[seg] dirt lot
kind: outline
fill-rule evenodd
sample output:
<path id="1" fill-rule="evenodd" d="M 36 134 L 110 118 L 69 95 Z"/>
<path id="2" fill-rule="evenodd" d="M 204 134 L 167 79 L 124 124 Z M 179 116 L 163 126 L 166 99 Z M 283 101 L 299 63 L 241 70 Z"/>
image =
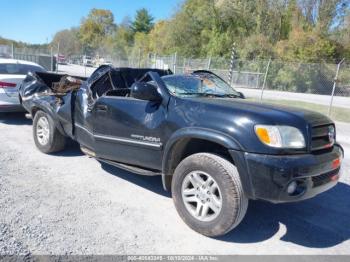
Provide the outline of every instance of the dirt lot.
<path id="1" fill-rule="evenodd" d="M 350 254 L 350 158 L 347 154 L 344 164 L 344 175 L 337 187 L 313 199 L 300 203 L 275 205 L 257 201 L 251 202 L 246 218 L 236 230 L 224 237 L 216 239 L 207 238 L 192 231 L 182 222 L 176 212 L 169 194 L 163 192 L 160 177 L 141 177 L 100 163 L 82 154 L 77 146 L 73 145 L 63 153 L 52 155 L 45 155 L 37 151 L 32 140 L 31 121 L 26 119 L 20 114 L 0 115 L 0 254 L 195 254 Z M 349 125 L 338 123 L 338 136 L 348 153 L 350 152 Z"/>

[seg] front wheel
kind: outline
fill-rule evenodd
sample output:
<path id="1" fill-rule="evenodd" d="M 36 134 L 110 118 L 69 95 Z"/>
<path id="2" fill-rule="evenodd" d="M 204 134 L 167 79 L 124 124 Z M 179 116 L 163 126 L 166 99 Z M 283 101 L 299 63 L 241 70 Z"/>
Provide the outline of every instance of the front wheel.
<path id="1" fill-rule="evenodd" d="M 52 153 L 60 151 L 64 149 L 66 143 L 66 139 L 59 131 L 56 127 L 52 118 L 46 113 L 42 111 L 38 111 L 35 115 L 33 122 L 33 135 L 35 143 L 37 147 L 41 152 L 46 153 Z"/>
<path id="2" fill-rule="evenodd" d="M 205 153 L 200 153 L 189 156 L 180 163 L 176 169 L 173 177 L 172 188 L 172 195 L 176 209 L 181 217 L 189 227 L 202 234 L 210 237 L 219 236 L 225 234 L 237 226 L 242 220 L 246 213 L 248 205 L 248 198 L 245 196 L 237 169 L 232 163 L 221 157 L 213 154 Z"/>

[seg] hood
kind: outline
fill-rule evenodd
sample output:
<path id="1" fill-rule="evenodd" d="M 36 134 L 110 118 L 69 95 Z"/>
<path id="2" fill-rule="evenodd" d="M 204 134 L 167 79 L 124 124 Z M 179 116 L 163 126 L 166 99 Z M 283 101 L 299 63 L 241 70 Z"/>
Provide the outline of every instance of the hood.
<path id="1" fill-rule="evenodd" d="M 300 121 L 304 121 L 313 126 L 322 125 L 326 124 L 333 123 L 330 118 L 320 113 L 313 111 L 305 109 L 295 107 L 291 106 L 286 106 L 264 103 L 248 101 L 243 99 L 225 98 L 189 98 L 195 102 L 199 102 L 209 106 L 213 106 L 221 109 L 222 110 L 227 110 L 245 115 L 251 117 L 262 118 L 265 120 L 262 122 L 274 122 L 270 124 L 289 124 L 291 119 Z"/>
<path id="2" fill-rule="evenodd" d="M 258 139 L 253 128 L 257 125 L 282 125 L 295 127 L 301 131 L 308 146 L 311 138 L 313 126 L 325 125 L 333 123 L 331 119 L 322 114 L 308 110 L 285 106 L 281 106 L 248 101 L 243 99 L 229 98 L 209 98 L 197 97 L 195 98 L 177 98 L 174 103 L 172 113 L 179 115 L 178 117 L 184 122 L 183 126 L 187 126 L 204 128 L 208 130 L 214 130 L 226 134 L 239 143 L 242 149 L 246 152 L 270 154 L 283 154 L 297 151 L 302 153 L 307 151 L 307 148 L 300 150 L 289 150 L 273 148 L 262 144 Z"/>

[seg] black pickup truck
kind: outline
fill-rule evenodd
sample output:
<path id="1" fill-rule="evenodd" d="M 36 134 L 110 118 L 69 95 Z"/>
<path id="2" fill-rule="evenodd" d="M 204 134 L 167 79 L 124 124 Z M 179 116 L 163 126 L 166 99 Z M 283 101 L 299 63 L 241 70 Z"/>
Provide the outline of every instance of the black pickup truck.
<path id="1" fill-rule="evenodd" d="M 216 236 L 224 234 L 237 226 L 245 215 L 249 200 L 259 199 L 275 203 L 297 201 L 310 198 L 335 186 L 339 178 L 343 149 L 336 141 L 335 125 L 328 117 L 315 112 L 288 107 L 275 106 L 249 101 L 227 84 L 223 79 L 211 72 L 202 70 L 178 76 L 167 70 L 120 68 L 101 66 L 87 79 L 47 73 L 29 74 L 20 89 L 20 101 L 33 118 L 33 135 L 36 146 L 44 153 L 53 153 L 64 149 L 67 138 L 77 141 L 84 153 L 101 161 L 143 175 L 161 175 L 165 191 L 170 189 L 177 210 L 182 219 L 194 230 L 208 236 Z"/>

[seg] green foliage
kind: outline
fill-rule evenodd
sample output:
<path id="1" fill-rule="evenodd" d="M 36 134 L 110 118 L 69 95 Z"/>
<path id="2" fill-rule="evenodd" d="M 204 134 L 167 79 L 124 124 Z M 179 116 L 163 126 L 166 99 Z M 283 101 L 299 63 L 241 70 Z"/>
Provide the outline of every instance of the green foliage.
<path id="1" fill-rule="evenodd" d="M 106 51 L 111 55 L 118 59 L 127 59 L 130 49 L 133 45 L 134 37 L 134 33 L 130 25 L 128 18 L 125 18 L 121 25 L 119 25 L 115 32 L 110 36 L 107 39 L 108 44 L 106 48 Z"/>
<path id="2" fill-rule="evenodd" d="M 154 53 L 165 54 L 174 53 L 174 49 L 173 48 L 169 46 L 170 40 L 170 36 L 168 28 L 169 26 L 169 22 L 167 21 L 158 21 L 154 26 L 152 30 L 150 31 L 149 36 L 149 51 L 153 52 Z"/>
<path id="3" fill-rule="evenodd" d="M 204 31 L 213 26 L 213 10 L 214 0 L 187 0 L 183 5 L 181 9 L 175 15 L 168 24 L 169 35 L 168 44 L 171 49 L 177 52 L 181 55 L 192 57 L 192 56 L 197 57 L 203 55 L 203 50 L 205 50 L 208 39 Z"/>
<path id="4" fill-rule="evenodd" d="M 0 37 L 0 45 L 11 45 L 17 43 L 15 41 L 7 39 Z"/>
<path id="5" fill-rule="evenodd" d="M 84 49 L 84 51 L 89 52 L 98 48 L 99 46 L 106 37 L 114 32 L 117 26 L 114 23 L 114 17 L 111 11 L 107 10 L 99 9 L 92 9 L 87 17 L 82 19 L 79 31 L 79 35 L 80 41 Z"/>
<path id="6" fill-rule="evenodd" d="M 270 66 L 267 82 L 267 86 L 272 89 L 275 90 L 289 91 L 301 93 L 308 93 L 325 94 L 329 95 L 331 93 L 333 84 L 333 78 L 335 75 L 336 65 L 326 66 L 325 64 L 303 63 L 290 63 L 283 61 L 278 61 L 273 61 Z"/>
<path id="7" fill-rule="evenodd" d="M 0 45 L 6 45 L 10 46 L 12 45 L 16 48 L 27 48 L 40 49 L 48 49 L 49 45 L 47 44 L 31 44 L 19 41 L 16 41 L 9 39 L 4 38 L 0 36 Z"/>
<path id="8" fill-rule="evenodd" d="M 166 25 L 167 36 L 162 43 L 162 51 L 164 46 L 168 46 L 165 53 L 170 50 L 175 51 L 184 56 L 191 57 L 199 57 L 214 56 L 229 57 L 233 42 L 237 46 L 236 51 L 239 57 L 249 59 L 270 57 L 294 61 L 326 61 L 333 62 L 349 53 L 349 39 L 343 43 L 331 37 L 337 32 L 345 39 L 350 34 L 349 27 L 343 27 L 346 21 L 350 21 L 350 14 L 345 12 L 349 6 L 348 0 L 331 0 L 327 1 L 317 0 L 307 0 L 303 1 L 293 0 L 187 0 L 173 17 Z M 150 38 L 152 47 L 154 38 Z"/>
<path id="9" fill-rule="evenodd" d="M 235 47 L 236 57 L 243 59 L 266 59 L 271 58 L 286 61 L 320 62 L 320 61 L 337 62 L 344 57 L 350 60 L 350 0 L 203 0 L 184 0 L 172 17 L 167 20 L 159 21 L 154 24 L 152 15 L 144 8 L 137 11 L 133 20 L 126 17 L 120 25 L 115 25 L 113 15 L 110 10 L 92 9 L 87 17 L 83 18 L 79 28 L 75 28 L 58 32 L 51 43 L 55 46 L 59 43 L 63 54 L 69 55 L 75 53 L 79 49 L 92 54 L 109 54 L 121 59 L 125 59 L 131 55 L 141 55 L 145 57 L 149 52 L 168 55 L 177 52 L 178 56 L 182 56 L 194 58 L 213 57 L 230 59 L 233 43 Z M 298 84 L 287 79 L 292 79 L 291 73 L 281 71 L 277 76 L 276 81 L 287 80 L 281 84 L 292 88 Z M 22 42 L 15 45 L 23 45 Z"/>
<path id="10" fill-rule="evenodd" d="M 269 41 L 267 37 L 261 34 L 255 34 L 246 38 L 243 43 L 241 50 L 241 55 L 247 59 L 254 59 L 258 58 L 275 57 L 273 46 Z"/>
<path id="11" fill-rule="evenodd" d="M 295 61 L 315 62 L 320 61 L 331 61 L 336 58 L 337 50 L 337 46 L 334 41 L 323 37 L 318 34 L 314 31 L 308 32 L 303 30 L 299 28 L 295 28 L 291 31 L 289 39 L 279 41 L 276 45 L 276 51 L 279 57 L 283 58 L 284 60 Z"/>
<path id="12" fill-rule="evenodd" d="M 337 63 L 343 58 L 350 59 L 350 0 L 202 0 L 184 0 L 172 17 L 167 20 L 157 21 L 154 25 L 152 15 L 145 9 L 138 10 L 133 20 L 126 16 L 119 25 L 115 25 L 113 15 L 110 10 L 92 9 L 86 18 L 82 19 L 80 27 L 61 31 L 56 34 L 51 44 L 55 48 L 59 42 L 61 53 L 66 55 L 86 53 L 102 57 L 111 57 L 115 59 L 139 61 L 140 65 L 145 64 L 143 59 L 151 53 L 162 55 L 172 55 L 176 52 L 178 57 L 195 58 L 212 57 L 212 68 L 228 67 L 233 45 L 236 53 L 235 69 L 239 71 L 250 71 L 264 74 L 266 67 L 266 62 L 269 58 L 273 58 L 267 79 L 267 88 L 300 92 L 310 92 L 322 94 L 327 94 L 331 93 L 335 72 L 335 66 L 327 67 L 324 62 Z M 348 82 L 350 69 L 342 71 L 340 77 L 342 82 Z M 10 43 L 12 41 L 0 38 L 0 43 Z M 25 46 L 25 43 L 15 43 L 15 46 Z"/>
<path id="13" fill-rule="evenodd" d="M 135 33 L 137 32 L 148 33 L 150 32 L 153 27 L 153 22 L 154 18 L 150 15 L 147 9 L 143 8 L 139 10 L 137 10 L 135 19 L 133 23 L 132 22 L 132 27 Z"/>
<path id="14" fill-rule="evenodd" d="M 59 44 L 59 46 L 61 54 L 65 54 L 67 56 L 79 54 L 81 51 L 81 47 L 78 34 L 79 29 L 77 28 L 71 28 L 73 29 L 68 29 L 57 32 L 54 37 L 51 44 L 55 49 L 55 51 Z"/>

